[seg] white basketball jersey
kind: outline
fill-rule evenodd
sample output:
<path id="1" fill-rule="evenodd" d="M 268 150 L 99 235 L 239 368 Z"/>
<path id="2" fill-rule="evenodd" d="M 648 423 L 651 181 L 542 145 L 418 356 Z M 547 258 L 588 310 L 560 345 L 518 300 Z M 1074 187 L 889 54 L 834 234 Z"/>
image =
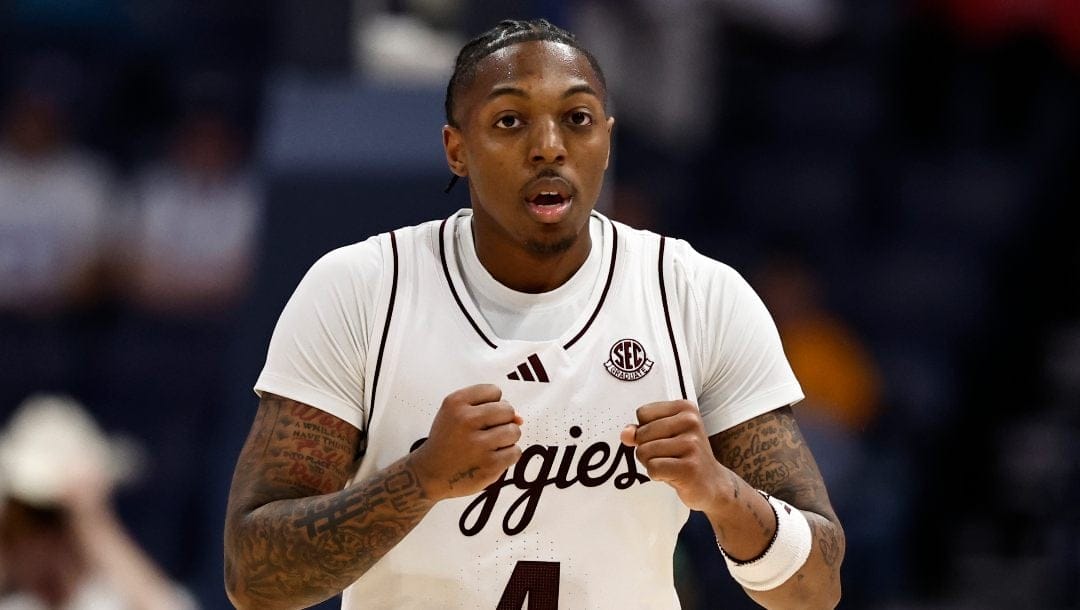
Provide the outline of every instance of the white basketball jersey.
<path id="1" fill-rule="evenodd" d="M 520 461 L 481 494 L 439 502 L 408 535 L 344 593 L 343 608 L 595 609 L 678 608 L 673 582 L 673 550 L 688 511 L 668 484 L 650 481 L 630 448 L 619 443 L 620 430 L 636 421 L 635 410 L 647 402 L 684 398 L 692 387 L 680 324 L 669 319 L 671 291 L 663 282 L 673 276 L 661 236 L 627 227 L 597 215 L 604 225 L 602 271 L 586 308 L 563 336 L 551 341 L 502 340 L 491 331 L 462 282 L 454 241 L 455 217 L 381 235 L 388 285 L 374 328 L 378 329 L 366 366 L 367 448 L 355 480 L 360 481 L 404 456 L 425 437 L 445 395 L 470 384 L 495 383 L 523 418 Z"/>

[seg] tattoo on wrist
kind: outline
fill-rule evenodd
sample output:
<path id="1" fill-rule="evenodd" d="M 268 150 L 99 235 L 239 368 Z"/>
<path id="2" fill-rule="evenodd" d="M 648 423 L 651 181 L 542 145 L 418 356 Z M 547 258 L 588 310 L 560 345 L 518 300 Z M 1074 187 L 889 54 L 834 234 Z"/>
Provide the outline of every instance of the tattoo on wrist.
<path id="1" fill-rule="evenodd" d="M 448 481 L 449 487 L 453 488 L 454 484 L 466 479 L 470 479 L 474 478 L 480 467 L 471 467 L 471 468 L 461 471 L 450 477 Z"/>

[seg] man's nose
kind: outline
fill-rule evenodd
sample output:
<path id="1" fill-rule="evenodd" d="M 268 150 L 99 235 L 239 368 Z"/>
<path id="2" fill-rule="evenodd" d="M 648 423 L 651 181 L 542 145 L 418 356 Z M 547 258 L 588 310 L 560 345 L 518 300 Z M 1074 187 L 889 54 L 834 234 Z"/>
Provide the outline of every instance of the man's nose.
<path id="1" fill-rule="evenodd" d="M 553 120 L 544 120 L 534 124 L 532 136 L 532 145 L 529 158 L 535 163 L 561 163 L 565 161 L 566 151 L 562 135 L 557 122 Z"/>

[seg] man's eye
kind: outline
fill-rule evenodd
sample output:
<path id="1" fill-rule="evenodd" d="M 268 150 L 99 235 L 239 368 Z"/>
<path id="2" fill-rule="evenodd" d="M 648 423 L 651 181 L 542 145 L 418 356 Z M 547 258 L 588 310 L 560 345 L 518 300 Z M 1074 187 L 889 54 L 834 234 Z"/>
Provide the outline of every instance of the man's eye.
<path id="1" fill-rule="evenodd" d="M 574 111 L 569 114 L 569 119 L 572 124 L 580 126 L 591 125 L 593 120 L 592 116 L 588 113 L 584 111 Z"/>
<path id="2" fill-rule="evenodd" d="M 502 128 L 512 128 L 520 126 L 521 122 L 516 116 L 510 115 L 499 117 L 496 122 L 496 126 Z"/>

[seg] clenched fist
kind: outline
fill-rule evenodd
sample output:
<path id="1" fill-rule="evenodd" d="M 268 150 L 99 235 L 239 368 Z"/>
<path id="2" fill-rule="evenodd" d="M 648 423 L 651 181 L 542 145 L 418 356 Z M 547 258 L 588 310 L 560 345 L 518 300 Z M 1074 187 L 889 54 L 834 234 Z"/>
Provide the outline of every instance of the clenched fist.
<path id="1" fill-rule="evenodd" d="M 524 422 L 510 404 L 502 400 L 502 391 L 496 385 L 482 384 L 459 389 L 446 397 L 434 419 L 427 440 L 410 455 L 410 460 L 428 497 L 437 500 L 477 493 L 498 479 L 506 469 L 515 464 L 523 452 L 516 444 L 521 436 L 520 425 Z"/>
<path id="2" fill-rule="evenodd" d="M 698 408 L 691 402 L 684 400 L 648 403 L 636 410 L 638 423 L 628 425 L 621 433 L 620 439 L 624 444 L 636 447 L 636 457 L 645 467 L 651 479 L 667 483 L 675 489 L 683 503 L 691 509 L 703 511 L 713 506 L 718 492 L 722 489 L 724 467 L 715 459 Z"/>

